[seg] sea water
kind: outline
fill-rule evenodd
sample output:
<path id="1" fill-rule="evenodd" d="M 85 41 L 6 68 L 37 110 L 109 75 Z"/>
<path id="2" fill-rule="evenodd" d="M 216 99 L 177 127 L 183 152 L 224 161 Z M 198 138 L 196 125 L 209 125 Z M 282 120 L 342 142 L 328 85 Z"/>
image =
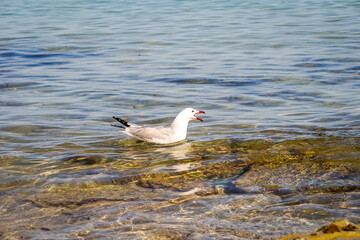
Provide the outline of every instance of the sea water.
<path id="1" fill-rule="evenodd" d="M 213 145 L 235 142 L 260 140 L 272 142 L 323 137 L 350 138 L 358 139 L 360 127 L 360 5 L 358 1 L 211 1 L 106 1 L 6 1 L 0 2 L 0 176 L 2 211 L 13 224 L 13 234 L 36 237 L 41 236 L 59 238 L 71 235 L 72 230 L 66 222 L 44 227 L 35 229 L 32 236 L 30 222 L 22 226 L 20 214 L 10 214 L 12 207 L 27 208 L 31 203 L 21 201 L 37 194 L 37 190 L 46 191 L 65 182 L 97 182 L 110 169 L 109 162 L 123 163 L 121 171 L 111 174 L 112 178 L 159 172 L 171 172 L 190 168 L 186 161 L 194 156 L 194 150 L 204 151 Z M 178 149 L 161 148 L 132 140 L 111 127 L 113 115 L 138 124 L 151 125 L 168 124 L 186 106 L 207 112 L 203 122 L 190 122 L 187 145 Z M 193 208 L 203 217 L 197 231 L 200 237 L 228 237 L 212 227 L 216 222 L 213 214 L 226 214 L 221 209 L 222 204 L 244 197 L 235 194 L 235 198 L 225 195 L 205 202 L 201 200 L 193 205 L 178 207 Z M 128 231 L 130 237 L 147 236 L 158 223 L 146 224 Z M 171 215 L 179 208 L 175 207 L 159 216 L 167 216 L 174 226 L 188 217 L 186 212 L 177 218 Z M 98 221 L 107 214 L 104 207 L 88 221 L 78 221 L 80 228 Z M 279 201 L 273 195 L 264 195 L 263 199 L 253 198 L 267 206 Z M 303 224 L 294 217 L 277 234 L 289 233 L 286 229 Z M 126 217 L 115 219 L 120 207 L 113 203 L 112 224 L 125 221 Z M 96 166 L 79 167 L 76 159 L 94 161 Z M 230 157 L 219 154 L 209 160 L 216 162 Z M 245 196 L 244 207 L 253 204 L 251 195 Z M 39 213 L 35 206 L 28 218 L 36 219 Z M 91 233 L 106 236 L 106 231 L 90 229 Z M 124 231 L 109 225 L 103 229 L 117 229 L 113 235 Z M 155 162 L 157 170 L 146 168 Z M 347 216 L 343 213 L 334 215 L 339 219 Z M 264 217 L 264 229 L 270 220 Z M 147 213 L 133 211 L 143 217 Z M 324 223 L 314 221 L 311 226 Z M 359 155 L 353 154 L 351 158 L 358 159 Z M 271 236 L 269 228 L 265 237 Z"/>

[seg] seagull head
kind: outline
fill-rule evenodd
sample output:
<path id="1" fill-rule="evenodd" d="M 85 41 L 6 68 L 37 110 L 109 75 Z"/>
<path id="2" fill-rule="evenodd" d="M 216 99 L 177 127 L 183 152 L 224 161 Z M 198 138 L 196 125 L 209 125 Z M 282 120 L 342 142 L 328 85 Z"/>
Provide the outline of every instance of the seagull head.
<path id="1" fill-rule="evenodd" d="M 196 116 L 196 114 L 205 114 L 205 112 L 203 111 L 199 111 L 192 108 L 187 108 L 183 110 L 180 114 L 189 119 L 190 120 L 192 120 L 196 119 L 202 121 L 203 121 L 202 119 Z"/>

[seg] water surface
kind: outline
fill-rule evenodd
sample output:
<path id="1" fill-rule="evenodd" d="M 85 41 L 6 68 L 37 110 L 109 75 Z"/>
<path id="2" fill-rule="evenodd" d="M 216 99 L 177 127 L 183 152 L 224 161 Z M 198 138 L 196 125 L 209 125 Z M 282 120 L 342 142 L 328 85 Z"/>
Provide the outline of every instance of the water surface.
<path id="1" fill-rule="evenodd" d="M 26 237 L 35 239 L 98 238 L 113 236 L 132 238 L 167 238 L 172 237 L 197 239 L 210 238 L 276 238 L 292 232 L 311 231 L 334 220 L 347 218 L 359 224 L 359 169 L 355 167 L 359 164 L 360 97 L 360 50 L 360 4 L 356 1 L 287 2 L 219 1 L 148 1 L 144 3 L 129 1 L 91 1 L 71 1 L 49 2 L 1 1 L 0 6 L 0 162 L 1 215 L 13 225 L 0 224 L 0 235 L 10 238 Z M 180 145 L 161 147 L 132 140 L 111 127 L 113 114 L 140 124 L 167 124 L 186 106 L 206 111 L 205 122 L 190 122 L 188 141 Z M 236 171 L 223 174 L 204 172 L 203 167 L 218 163 L 212 170 L 225 168 L 227 161 L 234 162 Z M 168 179 L 163 174 L 173 174 L 184 181 L 176 182 L 173 188 L 146 177 Z M 75 193 L 65 194 L 74 188 Z M 314 172 L 302 172 L 314 168 Z"/>

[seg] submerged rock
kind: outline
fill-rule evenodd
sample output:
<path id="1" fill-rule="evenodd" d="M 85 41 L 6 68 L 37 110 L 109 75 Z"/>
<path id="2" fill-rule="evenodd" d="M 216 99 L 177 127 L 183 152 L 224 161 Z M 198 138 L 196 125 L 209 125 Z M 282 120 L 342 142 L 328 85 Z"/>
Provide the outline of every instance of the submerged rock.
<path id="1" fill-rule="evenodd" d="M 332 223 L 330 224 L 322 227 L 318 229 L 315 233 L 307 233 L 293 234 L 282 237 L 281 240 L 294 240 L 301 239 L 308 240 L 306 239 L 313 240 L 326 240 L 349 239 L 360 239 L 360 226 L 346 220 L 339 220 Z"/>
<path id="2" fill-rule="evenodd" d="M 345 217 L 353 222 L 359 223 L 360 175 L 360 138 L 339 138 L 329 137 L 327 138 L 299 139 L 274 142 L 262 140 L 241 141 L 234 139 L 227 139 L 193 143 L 184 156 L 170 154 L 173 148 L 161 148 L 161 152 L 156 152 L 153 146 L 135 146 L 111 156 L 93 155 L 78 155 L 62 158 L 58 165 L 47 172 L 43 180 L 20 185 L 27 188 L 23 191 L 15 191 L 6 184 L 0 184 L 7 192 L 3 193 L 1 202 L 2 218 L 0 225 L 0 238 L 13 239 L 41 236 L 53 239 L 76 238 L 99 239 L 113 234 L 114 238 L 185 239 L 278 239 L 290 232 L 308 232 L 316 229 L 329 219 L 341 219 Z M 358 226 L 347 221 L 338 221 L 312 233 L 294 234 L 283 237 L 284 239 L 360 239 Z"/>

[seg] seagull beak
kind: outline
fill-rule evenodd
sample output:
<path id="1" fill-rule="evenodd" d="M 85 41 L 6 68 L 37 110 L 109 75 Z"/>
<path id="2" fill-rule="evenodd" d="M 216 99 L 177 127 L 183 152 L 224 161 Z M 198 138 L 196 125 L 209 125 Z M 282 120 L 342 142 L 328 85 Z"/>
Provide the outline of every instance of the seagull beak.
<path id="1" fill-rule="evenodd" d="M 194 115 L 196 118 L 197 119 L 203 122 L 204 121 L 200 118 L 195 115 L 197 114 L 201 114 L 199 113 L 205 114 L 205 112 L 203 111 L 197 111 Z"/>

